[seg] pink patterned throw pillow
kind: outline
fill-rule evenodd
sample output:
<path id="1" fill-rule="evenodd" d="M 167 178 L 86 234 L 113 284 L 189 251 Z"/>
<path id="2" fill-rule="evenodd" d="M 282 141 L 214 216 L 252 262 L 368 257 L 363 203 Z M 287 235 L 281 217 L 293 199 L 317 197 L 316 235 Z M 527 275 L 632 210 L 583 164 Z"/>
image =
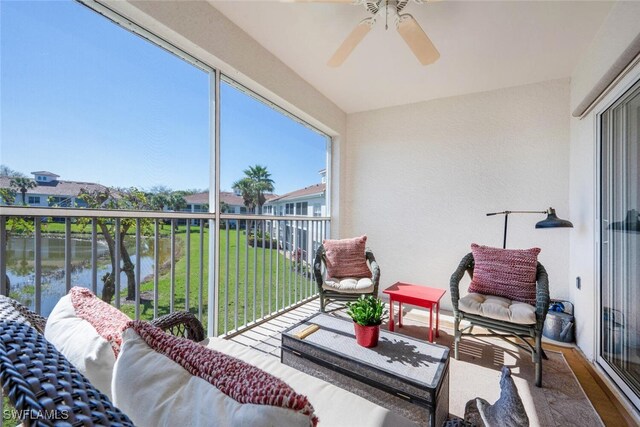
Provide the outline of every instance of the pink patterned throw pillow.
<path id="1" fill-rule="evenodd" d="M 540 252 L 540 248 L 522 249 L 502 249 L 472 244 L 471 247 L 475 264 L 472 281 L 469 287 L 469 292 L 498 296 L 535 305 L 536 301 L 536 287 L 537 257 Z"/>
<path id="2" fill-rule="evenodd" d="M 111 305 L 103 301 L 95 295 L 88 289 L 80 287 L 73 287 L 69 292 L 72 304 L 78 317 L 85 320 L 90 323 L 100 336 L 110 343 L 115 356 L 117 357 L 122 343 L 122 332 L 131 320 L 129 317 Z"/>
<path id="3" fill-rule="evenodd" d="M 201 378 L 229 397 L 242 404 L 268 405 L 295 411 L 308 417 L 310 425 L 317 426 L 318 418 L 314 413 L 314 409 L 306 396 L 297 393 L 285 382 L 255 366 L 223 353 L 206 347 L 186 339 L 173 336 L 148 323 L 140 321 L 130 321 L 126 328 L 132 328 L 147 345 L 156 352 L 167 357 L 182 367 L 193 376 Z"/>
<path id="4" fill-rule="evenodd" d="M 333 240 L 328 239 L 323 241 L 323 245 L 325 249 L 325 260 L 328 277 L 337 278 L 371 278 L 372 274 L 367 264 L 365 254 L 367 235 L 349 239 Z"/>

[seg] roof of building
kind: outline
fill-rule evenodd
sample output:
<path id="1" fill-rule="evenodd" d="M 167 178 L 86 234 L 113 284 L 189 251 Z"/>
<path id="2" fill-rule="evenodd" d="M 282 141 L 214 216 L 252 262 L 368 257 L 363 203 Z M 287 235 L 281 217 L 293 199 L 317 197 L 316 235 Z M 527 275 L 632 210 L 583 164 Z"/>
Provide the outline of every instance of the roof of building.
<path id="1" fill-rule="evenodd" d="M 75 196 L 79 194 L 81 189 L 84 188 L 90 191 L 99 190 L 101 191 L 108 188 L 100 184 L 86 182 L 58 180 L 46 183 L 34 181 L 37 185 L 35 188 L 28 189 L 26 193 L 29 194 L 40 194 L 48 196 Z M 2 176 L 0 179 L 0 188 L 11 188 L 10 182 L 12 178 Z"/>
<path id="2" fill-rule="evenodd" d="M 205 204 L 209 203 L 209 192 L 207 191 L 208 192 L 196 193 L 184 196 L 184 200 L 188 203 L 193 204 Z"/>
<path id="3" fill-rule="evenodd" d="M 274 198 L 270 199 L 267 203 L 272 203 L 287 200 L 295 199 L 312 195 L 321 194 L 326 190 L 326 183 L 319 183 L 300 189 L 290 192 Z"/>
<path id="4" fill-rule="evenodd" d="M 244 206 L 244 200 L 241 196 L 236 194 L 232 192 L 222 192 L 221 190 L 220 195 L 220 202 L 223 202 L 230 206 L 235 205 L 240 206 Z"/>
<path id="5" fill-rule="evenodd" d="M 220 201 L 225 203 L 231 206 L 244 206 L 244 199 L 240 196 L 232 192 L 220 191 Z M 207 190 L 206 192 L 198 193 L 186 196 L 184 198 L 187 203 L 194 204 L 205 204 L 209 203 L 209 193 Z M 265 197 L 268 200 L 272 199 L 279 196 L 272 194 L 266 194 Z"/>
<path id="6" fill-rule="evenodd" d="M 56 174 L 48 171 L 36 171 L 30 173 L 34 175 L 47 176 L 58 177 L 60 176 Z"/>

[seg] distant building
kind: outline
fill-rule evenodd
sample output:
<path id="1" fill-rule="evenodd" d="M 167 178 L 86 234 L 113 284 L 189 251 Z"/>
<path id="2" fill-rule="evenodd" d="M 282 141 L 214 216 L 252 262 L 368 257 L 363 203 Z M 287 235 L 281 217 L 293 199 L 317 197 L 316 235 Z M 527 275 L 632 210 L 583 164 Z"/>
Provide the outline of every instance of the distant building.
<path id="1" fill-rule="evenodd" d="M 326 216 L 326 204 L 325 199 L 326 187 L 326 183 L 319 183 L 287 193 L 269 200 L 265 204 L 263 208 L 263 214 L 268 215 L 279 215 L 284 216 L 288 215 L 303 216 Z"/>
<path id="2" fill-rule="evenodd" d="M 59 180 L 59 175 L 46 171 L 37 171 L 31 173 L 37 186 L 34 188 L 28 189 L 25 195 L 25 201 L 26 205 L 34 207 L 87 207 L 85 202 L 77 198 L 82 188 L 91 191 L 97 190 L 104 191 L 108 187 L 95 183 L 76 181 L 67 181 Z M 0 188 L 11 188 L 16 191 L 15 205 L 22 205 L 22 196 L 19 190 L 11 187 L 10 183 L 12 178 L 2 176 L 0 179 Z M 6 201 L 0 199 L 0 204 L 7 205 Z"/>
<path id="3" fill-rule="evenodd" d="M 290 192 L 270 200 L 265 205 L 263 211 L 265 215 L 321 217 L 326 215 L 326 183 L 321 183 Z M 280 247 L 289 251 L 300 249 L 299 257 L 307 262 L 311 262 L 311 257 L 319 245 L 325 230 L 319 226 L 311 226 L 309 221 L 279 221 L 279 230 L 277 236 L 271 236 L 277 239 Z"/>
<path id="4" fill-rule="evenodd" d="M 253 213 L 248 211 L 247 208 L 244 204 L 244 200 L 241 195 L 232 192 L 220 191 L 220 204 L 225 203 L 225 209 L 224 213 L 233 214 L 242 214 Z M 209 191 L 184 196 L 184 198 L 187 203 L 186 212 L 207 212 L 209 203 Z M 264 195 L 267 200 L 278 196 L 273 194 Z M 236 221 L 230 221 L 231 228 L 236 228 Z"/>
<path id="5" fill-rule="evenodd" d="M 263 208 L 264 215 L 277 215 L 284 216 L 288 215 L 303 216 L 326 216 L 326 169 L 320 170 L 321 179 L 321 183 L 316 184 L 281 195 L 267 200 Z"/>
<path id="6" fill-rule="evenodd" d="M 323 217 L 328 215 L 326 203 L 326 168 L 320 171 L 321 183 L 316 184 L 299 189 L 268 200 L 263 207 L 264 215 L 291 216 Z M 297 256 L 309 263 L 315 251 L 321 243 L 326 232 L 324 223 L 314 225 L 306 221 L 280 221 L 277 236 L 271 236 L 277 239 L 280 247 L 289 251 L 296 249 L 300 252 Z"/>
<path id="7" fill-rule="evenodd" d="M 232 192 L 228 192 L 220 191 L 220 202 L 226 204 L 227 208 L 226 213 L 236 214 L 247 213 L 243 198 L 239 195 Z M 191 212 L 207 212 L 209 204 L 209 191 L 184 196 L 184 198 L 187 203 L 186 211 Z"/>

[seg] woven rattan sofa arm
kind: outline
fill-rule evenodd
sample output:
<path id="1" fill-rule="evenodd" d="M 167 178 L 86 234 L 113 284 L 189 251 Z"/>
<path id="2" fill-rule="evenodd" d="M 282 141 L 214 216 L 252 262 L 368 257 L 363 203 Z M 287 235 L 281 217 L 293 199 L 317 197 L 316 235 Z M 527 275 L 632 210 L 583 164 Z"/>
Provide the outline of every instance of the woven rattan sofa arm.
<path id="1" fill-rule="evenodd" d="M 27 426 L 108 426 L 134 426 L 130 419 L 112 404 L 109 398 L 95 389 L 87 379 L 34 328 L 22 321 L 0 319 L 0 380 L 5 394 L 16 411 L 17 417 Z"/>
<path id="2" fill-rule="evenodd" d="M 325 252 L 323 245 L 320 245 L 316 251 L 313 264 L 314 275 L 319 291 L 322 292 L 323 279 L 322 274 L 322 265 Z"/>
<path id="3" fill-rule="evenodd" d="M 372 281 L 374 286 L 373 295 L 377 296 L 380 278 L 380 268 L 378 264 L 372 251 L 368 247 L 365 252 L 366 259 L 369 263 L 370 268 L 372 272 Z"/>
<path id="4" fill-rule="evenodd" d="M 11 298 L 3 296 L 0 296 L 0 314 L 1 312 L 4 319 L 4 312 L 10 307 L 15 309 L 15 313 L 20 315 L 40 333 L 44 335 L 44 331 L 46 324 L 47 319 L 44 317 L 39 315 L 32 311 L 28 308 L 17 301 Z"/>
<path id="5" fill-rule="evenodd" d="M 548 275 L 543 265 L 539 262 L 537 263 L 536 284 L 536 328 L 541 331 L 543 328 L 545 319 L 548 311 L 550 300 Z"/>
<path id="6" fill-rule="evenodd" d="M 450 290 L 454 314 L 458 316 L 459 307 L 458 303 L 460 298 L 459 284 L 462 279 L 466 271 L 472 271 L 474 264 L 473 253 L 469 253 L 460 261 L 459 265 L 452 275 L 450 279 Z"/>
<path id="7" fill-rule="evenodd" d="M 150 322 L 153 325 L 175 336 L 183 337 L 196 342 L 202 341 L 206 338 L 204 329 L 201 323 L 196 316 L 189 312 L 185 311 L 180 311 L 162 316 Z"/>

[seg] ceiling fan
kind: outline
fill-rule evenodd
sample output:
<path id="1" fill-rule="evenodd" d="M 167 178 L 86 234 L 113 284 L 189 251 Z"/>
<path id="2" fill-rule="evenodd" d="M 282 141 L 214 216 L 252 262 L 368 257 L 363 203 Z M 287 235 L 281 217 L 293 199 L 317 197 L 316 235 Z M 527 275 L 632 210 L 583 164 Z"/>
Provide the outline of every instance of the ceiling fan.
<path id="1" fill-rule="evenodd" d="M 422 65 L 428 65 L 437 61 L 440 55 L 437 49 L 412 15 L 405 13 L 400 13 L 411 0 L 356 0 L 355 4 L 362 4 L 372 16 L 363 19 L 348 36 L 327 63 L 331 67 L 339 67 L 369 32 L 378 19 L 385 18 L 385 29 L 388 29 L 389 24 L 394 25 L 402 38 Z M 417 3 L 423 3 L 423 0 L 412 0 Z M 335 2 L 346 1 L 344 0 L 328 0 Z"/>

